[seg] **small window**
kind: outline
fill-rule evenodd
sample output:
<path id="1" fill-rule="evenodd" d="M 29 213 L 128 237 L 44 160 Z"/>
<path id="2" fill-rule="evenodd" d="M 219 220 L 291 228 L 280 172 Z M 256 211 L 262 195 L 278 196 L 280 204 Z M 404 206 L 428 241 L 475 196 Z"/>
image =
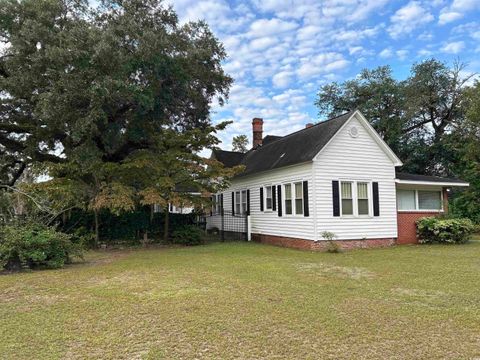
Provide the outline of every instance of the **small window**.
<path id="1" fill-rule="evenodd" d="M 241 214 L 241 193 L 242 192 L 238 191 L 236 192 L 235 193 L 235 213 L 237 214 Z"/>
<path id="2" fill-rule="evenodd" d="M 342 215 L 353 215 L 353 202 L 352 187 L 352 183 L 350 182 L 342 182 L 341 184 L 341 188 L 342 210 Z"/>
<path id="3" fill-rule="evenodd" d="M 242 198 L 242 209 L 241 214 L 245 214 L 247 211 L 247 192 L 246 190 L 242 190 L 241 194 Z"/>
<path id="4" fill-rule="evenodd" d="M 398 210 L 416 210 L 416 205 L 415 190 L 397 190 L 397 194 Z"/>
<path id="5" fill-rule="evenodd" d="M 272 187 L 270 186 L 266 186 L 265 189 L 265 203 L 267 211 L 272 209 Z"/>
<path id="6" fill-rule="evenodd" d="M 418 191 L 418 201 L 419 209 L 422 210 L 441 210 L 442 206 L 441 201 L 441 193 L 438 191 Z"/>
<path id="7" fill-rule="evenodd" d="M 357 185 L 358 211 L 358 215 L 369 215 L 369 208 L 368 187 L 368 183 L 362 182 L 358 182 Z"/>
<path id="8" fill-rule="evenodd" d="M 298 215 L 302 215 L 303 213 L 303 187 L 301 182 L 299 182 L 294 184 L 295 186 L 295 214 Z"/>
<path id="9" fill-rule="evenodd" d="M 292 188 L 291 184 L 285 184 L 284 188 L 285 192 L 285 214 L 290 215 L 292 214 Z"/>
<path id="10" fill-rule="evenodd" d="M 222 212 L 222 207 L 221 194 L 217 194 L 219 195 L 216 195 L 216 213 L 219 214 Z"/>

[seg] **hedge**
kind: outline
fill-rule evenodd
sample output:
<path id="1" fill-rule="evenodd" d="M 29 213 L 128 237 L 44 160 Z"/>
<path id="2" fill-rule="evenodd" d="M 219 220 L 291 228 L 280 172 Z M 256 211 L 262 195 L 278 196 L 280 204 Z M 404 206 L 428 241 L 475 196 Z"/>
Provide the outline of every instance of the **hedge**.
<path id="1" fill-rule="evenodd" d="M 423 244 L 436 243 L 442 243 L 453 244 L 464 243 L 469 240 L 475 229 L 473 222 L 469 219 L 464 218 L 454 219 L 445 219 L 434 217 L 428 217 L 417 220 L 417 232 L 419 243 Z"/>

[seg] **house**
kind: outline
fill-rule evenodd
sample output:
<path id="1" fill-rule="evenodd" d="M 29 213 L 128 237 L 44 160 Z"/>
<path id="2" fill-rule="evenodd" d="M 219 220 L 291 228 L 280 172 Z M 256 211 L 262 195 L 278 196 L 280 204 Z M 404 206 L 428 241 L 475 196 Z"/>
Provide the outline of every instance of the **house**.
<path id="1" fill-rule="evenodd" d="M 334 233 L 339 245 L 344 248 L 382 246 L 417 242 L 414 223 L 419 217 L 439 215 L 448 211 L 448 188 L 469 185 L 462 180 L 399 173 L 395 170 L 403 163 L 382 139 L 360 112 L 356 110 L 314 125 L 308 124 L 306 128 L 285 136 L 263 136 L 263 119 L 253 118 L 253 148 L 245 154 L 220 150 L 214 150 L 211 156 L 228 167 L 244 165 L 244 171 L 232 179 L 230 188 L 219 194 L 215 194 L 213 214 L 207 221 L 207 228 L 220 228 L 225 225 L 225 214 L 234 217 L 249 216 L 249 231 L 254 241 L 304 249 L 322 248 L 327 243 L 321 233 L 326 231 Z"/>

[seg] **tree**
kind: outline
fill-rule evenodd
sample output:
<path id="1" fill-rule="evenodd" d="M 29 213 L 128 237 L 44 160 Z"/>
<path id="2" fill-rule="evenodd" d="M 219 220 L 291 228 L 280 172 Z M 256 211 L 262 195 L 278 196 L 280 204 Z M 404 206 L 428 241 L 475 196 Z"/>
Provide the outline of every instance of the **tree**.
<path id="1" fill-rule="evenodd" d="M 419 173 L 448 175 L 452 174 L 447 165 L 448 161 L 444 142 L 446 134 L 462 123 L 465 115 L 465 109 L 462 101 L 465 85 L 471 76 L 462 76 L 463 65 L 456 62 L 452 68 L 434 59 L 412 65 L 410 76 L 402 82 L 393 78 L 390 67 L 386 66 L 371 70 L 363 70 L 358 77 L 340 84 L 336 83 L 327 84 L 320 89 L 316 102 L 320 115 L 336 116 L 340 113 L 357 108 L 361 110 L 394 151 L 403 159 L 405 170 Z"/>
<path id="2" fill-rule="evenodd" d="M 3 44 L 0 65 L 0 84 L 3 94 L 0 104 L 0 137 L 2 174 L 6 173 L 3 182 L 14 183 L 25 168 L 36 162 L 61 163 L 88 153 L 106 162 L 120 162 L 136 150 L 148 148 L 154 135 L 166 127 L 178 129 L 202 128 L 208 126 L 211 101 L 215 96 L 223 103 L 232 80 L 223 71 L 220 64 L 225 57 L 224 49 L 203 22 L 189 23 L 179 26 L 176 14 L 157 0 L 107 0 L 99 10 L 91 9 L 86 0 L 28 0 L 20 2 L 9 0 L 0 4 L 0 32 Z"/>
<path id="3" fill-rule="evenodd" d="M 452 171 L 463 179 L 469 182 L 470 186 L 462 191 L 453 194 L 452 212 L 457 215 L 469 218 L 478 224 L 480 223 L 480 121 L 480 82 L 476 81 L 474 86 L 466 90 L 465 95 L 466 119 L 462 124 L 449 134 L 446 147 L 453 156 L 451 163 Z"/>
<path id="4" fill-rule="evenodd" d="M 139 201 L 140 184 L 146 183 L 145 178 L 148 174 L 130 173 L 132 161 L 142 154 L 147 154 L 149 160 L 162 158 L 162 142 L 167 138 L 178 138 L 174 135 L 193 132 L 200 140 L 215 137 L 209 114 L 212 100 L 216 98 L 223 105 L 233 79 L 224 73 L 221 64 L 227 54 L 204 22 L 189 22 L 181 26 L 174 11 L 159 0 L 105 0 L 98 9 L 91 8 L 87 0 L 27 0 L 20 2 L 8 0 L 0 3 L 0 40 L 4 43 L 0 59 L 0 87 L 4 95 L 0 99 L 0 151 L 1 183 L 13 185 L 26 169 L 33 167 L 44 169 L 53 179 L 47 184 L 77 189 L 81 194 L 77 199 L 80 205 L 94 211 L 97 220 L 96 229 L 98 240 L 98 211 L 103 208 L 118 211 L 130 210 Z M 215 141 L 203 141 L 208 145 Z"/>
<path id="5" fill-rule="evenodd" d="M 234 136 L 232 142 L 233 151 L 240 152 L 244 153 L 248 151 L 248 139 L 246 135 L 237 135 L 239 136 Z"/>

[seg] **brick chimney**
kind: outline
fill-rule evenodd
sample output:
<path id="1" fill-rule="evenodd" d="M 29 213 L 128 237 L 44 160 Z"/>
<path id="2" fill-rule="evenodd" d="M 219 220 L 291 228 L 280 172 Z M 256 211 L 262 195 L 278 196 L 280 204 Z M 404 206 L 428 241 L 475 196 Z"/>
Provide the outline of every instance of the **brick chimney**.
<path id="1" fill-rule="evenodd" d="M 309 128 L 313 126 L 315 124 L 311 123 L 307 123 L 305 126 L 305 128 Z"/>
<path id="2" fill-rule="evenodd" d="M 262 145 L 263 137 L 263 119 L 259 118 L 253 118 L 252 122 L 253 140 L 253 148 L 257 147 Z"/>

